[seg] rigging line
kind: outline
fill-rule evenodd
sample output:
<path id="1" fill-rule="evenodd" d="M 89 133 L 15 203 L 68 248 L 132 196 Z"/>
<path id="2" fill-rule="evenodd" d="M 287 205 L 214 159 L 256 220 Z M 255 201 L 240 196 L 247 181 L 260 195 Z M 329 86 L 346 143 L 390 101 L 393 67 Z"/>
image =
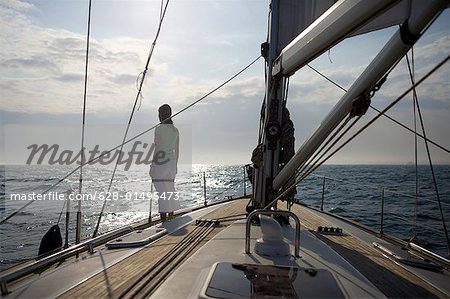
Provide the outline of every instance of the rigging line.
<path id="1" fill-rule="evenodd" d="M 160 11 L 160 18 L 158 19 L 162 20 L 163 16 L 163 10 L 164 4 L 163 6 L 164 1 L 163 3 L 164 0 L 161 0 Z"/>
<path id="2" fill-rule="evenodd" d="M 265 110 L 265 99 L 266 97 L 264 95 L 262 106 L 261 104 L 260 115 L 259 127 L 258 136 L 258 146 L 261 142 L 263 133 L 263 128 L 264 118 L 263 114 Z"/>
<path id="3" fill-rule="evenodd" d="M 169 0 L 167 0 L 165 7 L 164 4 L 164 0 L 161 0 L 160 10 L 159 23 L 158 29 L 156 35 L 156 36 L 151 46 L 151 48 L 145 70 L 138 75 L 136 85 L 137 85 L 139 101 L 139 106 L 137 107 L 137 111 L 139 111 L 142 104 L 142 99 L 144 98 L 141 91 L 142 91 L 142 87 L 144 80 L 152 54 L 161 29 L 162 24 L 168 4 Z M 138 82 L 140 79 L 140 85 Z M 142 74 L 142 79 L 141 77 Z"/>
<path id="4" fill-rule="evenodd" d="M 435 173 L 433 164 L 429 147 L 428 142 L 425 141 L 425 145 L 427 156 L 429 163 L 436 195 L 437 200 L 441 218 L 443 228 L 447 243 L 448 255 L 450 257 L 450 241 L 443 211 L 439 192 Z M 418 114 L 420 123 L 422 130 L 423 135 L 426 136 L 425 125 L 424 127 L 423 119 L 419 103 L 418 98 L 415 87 L 413 89 L 413 97 L 416 104 Z M 407 60 L 408 70 L 409 68 L 411 82 L 414 87 L 414 76 L 413 78 L 410 62 L 408 56 L 406 56 Z M 447 56 L 447 60 L 448 58 L 450 56 Z"/>
<path id="5" fill-rule="evenodd" d="M 413 237 L 411 241 L 417 238 L 417 233 L 416 229 L 418 212 L 419 187 L 418 170 L 418 141 L 417 136 L 415 133 L 414 140 L 414 149 L 415 171 L 415 204 L 414 208 L 413 227 Z M 414 95 L 416 93 L 415 91 L 412 98 L 413 106 L 414 132 L 417 133 L 417 120 L 416 103 Z M 414 51 L 414 47 L 411 48 L 412 65 L 412 69 L 410 70 L 410 74 L 412 82 L 412 85 L 415 80 L 415 66 Z M 406 56 L 408 62 L 408 53 Z"/>
<path id="6" fill-rule="evenodd" d="M 88 74 L 90 42 L 91 21 L 92 9 L 92 0 L 89 0 L 88 13 L 87 33 L 86 42 L 85 64 L 84 81 L 83 103 L 82 116 L 81 144 L 80 154 L 81 152 L 81 159 L 79 181 L 79 194 L 82 194 L 83 174 L 83 165 L 85 161 L 85 152 L 84 146 L 85 134 L 86 112 L 87 94 L 88 78 Z M 81 225 L 81 199 L 78 202 L 78 208 L 76 218 L 76 243 L 78 244 L 81 240 L 80 241 Z"/>
<path id="7" fill-rule="evenodd" d="M 328 143 L 332 141 L 335 137 L 347 124 L 351 119 L 349 115 L 343 124 L 335 131 L 332 137 L 328 139 L 324 146 L 317 152 L 315 154 L 313 158 L 309 159 L 309 161 L 316 160 L 311 164 L 306 162 L 302 169 L 295 174 L 295 179 L 294 184 L 293 182 L 294 187 L 291 186 L 287 189 L 293 189 L 302 181 L 321 165 L 323 164 L 323 162 L 319 162 L 321 158 L 329 152 L 347 133 L 361 118 L 363 116 L 360 116 L 354 120 L 350 126 L 345 129 L 335 141 L 316 159 L 318 154 L 325 148 Z M 304 171 L 303 175 L 300 173 Z"/>
<path id="8" fill-rule="evenodd" d="M 137 96 L 141 96 L 143 84 L 147 73 L 151 58 L 158 39 L 161 31 L 163 21 L 166 14 L 167 8 L 168 8 L 169 0 L 167 0 L 163 10 L 162 11 L 162 6 L 161 7 L 161 10 L 162 14 L 160 14 L 160 20 L 155 37 L 151 45 L 150 50 L 145 67 L 144 71 L 143 71 L 142 75 Z M 163 1 L 162 0 L 160 4 L 163 5 Z"/>
<path id="9" fill-rule="evenodd" d="M 309 159 L 309 162 L 315 160 L 317 161 L 313 163 L 315 163 L 323 156 L 321 156 L 317 159 L 316 159 L 319 155 L 327 146 L 347 124 L 350 120 L 351 118 L 350 116 L 346 118 L 346 119 L 340 126 L 333 134 L 321 147 L 314 155 L 313 157 Z M 302 167 L 302 169 L 297 172 L 299 174 L 305 171 L 305 169 L 311 164 L 309 163 L 305 163 Z M 332 147 L 336 144 L 334 143 L 329 147 Z M 342 134 L 341 136 L 337 141 L 339 141 L 340 138 L 342 138 Z M 343 133 L 345 134 L 348 130 L 348 129 Z"/>
<path id="10" fill-rule="evenodd" d="M 258 145 L 260 144 L 263 137 L 263 127 L 265 123 L 265 113 L 266 97 L 266 93 L 264 93 L 264 95 L 261 107 L 260 116 L 260 124 L 258 136 Z M 264 90 L 267 90 L 268 86 L 267 79 L 268 75 L 267 71 L 267 67 L 268 66 L 264 65 Z"/>
<path id="11" fill-rule="evenodd" d="M 285 81 L 285 89 L 284 94 L 285 92 L 285 97 L 284 101 L 286 105 L 287 102 L 289 89 L 290 77 L 287 77 Z"/>
<path id="12" fill-rule="evenodd" d="M 193 102 L 187 106 L 176 113 L 172 115 L 172 118 L 189 109 L 195 105 L 202 101 L 215 92 L 230 82 L 241 74 L 249 68 L 259 60 L 261 56 L 259 56 L 251 62 L 238 72 L 221 84 L 203 96 Z M 124 142 L 92 158 L 85 162 L 84 165 L 97 162 L 101 158 L 110 154 L 114 151 L 118 149 L 122 146 L 129 143 L 134 140 L 142 136 L 155 129 L 160 123 L 155 125 L 130 138 Z M 80 169 L 81 166 L 78 166 L 71 171 L 52 185 L 39 194 L 45 194 L 57 186 Z M 6 222 L 13 217 L 22 211 L 30 205 L 35 201 L 35 199 L 30 201 L 20 208 L 5 218 L 0 221 L 0 225 Z M 166 119 L 161 122 L 167 121 Z"/>
<path id="13" fill-rule="evenodd" d="M 398 121 L 386 114 L 384 114 L 385 117 L 394 122 L 400 126 L 424 140 L 432 144 L 438 148 L 450 154 L 450 150 L 444 147 L 430 139 L 417 132 Z M 381 113 L 381 111 L 373 106 L 371 105 L 370 104 L 370 108 L 379 113 Z"/>
<path id="14" fill-rule="evenodd" d="M 345 92 L 347 92 L 347 90 L 337 83 L 319 71 L 313 67 L 311 65 L 307 64 L 308 67 L 322 77 L 337 87 Z"/>
<path id="15" fill-rule="evenodd" d="M 386 114 L 382 115 L 410 132 L 425 140 L 426 140 L 435 146 L 444 151 L 450 154 L 450 149 L 448 149 L 433 141 L 425 137 L 397 120 Z M 308 64 L 307 66 L 319 75 L 340 89 L 345 92 L 347 92 L 347 90 L 337 83 L 325 75 L 315 68 L 313 67 Z M 373 110 L 379 113 L 380 113 L 380 110 L 375 107 L 371 105 L 369 107 Z"/>
<path id="16" fill-rule="evenodd" d="M 65 202 L 64 200 L 62 208 L 57 221 L 57 223 L 58 225 L 60 221 L 63 213 L 64 212 L 64 208 L 66 204 L 66 200 Z"/>
<path id="17" fill-rule="evenodd" d="M 200 102 L 215 92 L 230 82 L 241 74 L 249 68 L 258 61 L 261 57 L 261 55 L 260 55 L 251 62 L 237 73 L 212 90 L 200 98 L 185 107 L 176 113 L 172 115 L 172 119 L 173 118 L 178 115 Z M 142 132 L 141 135 L 143 134 Z"/>
<path id="18" fill-rule="evenodd" d="M 290 77 L 287 77 L 284 81 L 284 85 L 282 95 L 283 95 L 282 110 L 281 114 L 282 116 L 282 129 L 286 123 L 286 121 L 284 118 L 285 112 L 284 114 L 284 109 L 288 110 L 287 109 L 287 105 L 288 95 L 289 91 Z M 281 162 L 280 160 L 279 163 L 280 165 L 282 161 L 284 167 L 286 166 L 286 162 L 284 162 L 284 158 L 285 160 L 284 156 Z M 289 208 L 289 210 L 291 206 L 289 200 L 287 200 L 287 205 Z M 292 142 L 295 144 L 295 137 L 293 136 L 294 141 Z M 294 146 L 294 153 L 295 151 L 295 145 Z M 280 141 L 280 143 L 284 143 L 282 142 Z M 280 134 L 283 135 L 283 134 L 284 133 Z M 285 149 L 282 150 L 285 151 Z"/>
<path id="19" fill-rule="evenodd" d="M 318 162 L 345 136 L 348 132 L 362 117 L 362 115 L 360 115 L 353 121 L 335 141 L 320 155 L 312 165 L 309 165 L 308 169 L 306 170 L 299 181 L 299 182 L 303 180 L 325 162 Z M 351 119 L 350 115 L 344 125 Z"/>
<path id="20" fill-rule="evenodd" d="M 314 159 L 315 159 L 314 163 L 309 163 L 304 165 L 303 169 L 299 172 L 297 178 L 302 177 L 299 181 L 299 183 L 302 181 L 321 165 L 324 163 L 319 161 L 322 159 L 347 133 L 361 118 L 361 116 L 360 116 L 354 120 L 344 131 L 336 140 L 334 140 L 332 144 L 318 157 L 317 156 L 323 149 L 323 148 L 319 151 Z M 347 124 L 350 121 L 351 117 L 348 117 L 346 121 L 341 126 L 335 135 L 341 131 Z M 333 140 L 335 136 L 326 142 L 328 143 Z M 303 174 L 300 173 L 303 172 Z"/>
<path id="21" fill-rule="evenodd" d="M 309 159 L 311 161 L 317 158 L 321 151 L 323 151 L 326 146 L 336 137 L 339 132 L 343 129 L 350 119 L 350 117 L 345 120 L 345 121 L 333 134 L 321 148 L 317 151 L 313 157 Z M 331 83 L 345 92 L 347 92 L 348 91 L 334 81 L 332 80 L 316 69 L 308 64 L 307 65 L 308 67 L 321 76 Z M 302 167 L 303 168 L 296 173 L 299 174 L 305 170 L 308 167 L 309 163 L 305 163 Z M 320 158 L 315 161 L 317 162 Z"/>
<path id="22" fill-rule="evenodd" d="M 131 113 L 128 122 L 123 138 L 121 146 L 119 152 L 122 152 L 123 147 L 125 143 L 129 130 L 136 108 L 137 103 L 140 97 L 141 97 L 142 89 L 148 69 L 153 52 L 154 49 L 161 30 L 163 21 L 166 14 L 167 8 L 170 0 L 167 0 L 163 11 L 161 16 L 160 14 L 159 24 L 157 30 L 156 35 L 151 45 L 150 51 L 147 60 L 144 71 L 143 71 L 141 80 L 139 85 L 139 89 L 137 93 Z M 105 200 L 102 205 L 102 207 L 98 218 L 97 223 L 92 236 L 94 239 L 97 235 L 101 220 L 107 201 Z M 108 187 L 107 192 L 109 193 L 114 179 L 117 168 L 121 155 L 119 154 L 116 159 L 114 168 Z"/>
<path id="23" fill-rule="evenodd" d="M 66 207 L 65 227 L 65 237 L 64 248 L 68 248 L 69 246 L 69 237 L 70 215 L 70 201 L 69 199 L 68 201 L 66 197 L 66 202 L 67 202 Z M 68 193 L 68 196 L 72 191 L 72 189 L 70 189 Z"/>
<path id="24" fill-rule="evenodd" d="M 450 55 L 448 55 L 432 69 L 419 80 L 410 87 L 381 111 L 366 124 L 355 133 L 346 141 L 342 144 L 323 160 L 321 164 L 325 163 L 328 160 L 335 154 L 345 146 L 371 125 L 379 118 L 387 112 L 415 88 L 418 86 L 430 76 L 444 65 L 450 59 Z M 274 204 L 280 199 L 287 195 L 290 191 L 294 189 L 301 179 L 294 182 L 294 183 L 279 195 L 271 202 L 267 205 L 266 205 L 265 209 L 269 208 Z M 318 166 L 312 170 L 313 171 L 318 168 Z"/>
<path id="25" fill-rule="evenodd" d="M 141 72 L 136 79 L 136 89 L 139 90 L 139 86 L 140 78 L 143 73 Z M 143 94 L 140 94 L 139 99 L 139 105 L 137 109 L 137 111 L 139 111 L 142 104 L 142 99 L 145 98 L 141 95 Z"/>

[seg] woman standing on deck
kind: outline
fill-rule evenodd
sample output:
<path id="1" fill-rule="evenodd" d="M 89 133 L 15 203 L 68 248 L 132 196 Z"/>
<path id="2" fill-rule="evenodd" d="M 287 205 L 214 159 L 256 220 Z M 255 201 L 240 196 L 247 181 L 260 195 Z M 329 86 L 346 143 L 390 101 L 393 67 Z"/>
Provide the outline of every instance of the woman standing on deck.
<path id="1" fill-rule="evenodd" d="M 159 119 L 161 123 L 155 130 L 155 135 L 154 139 L 155 147 L 152 163 L 150 169 L 150 174 L 157 193 L 158 198 L 159 210 L 161 221 L 164 221 L 173 216 L 173 212 L 179 208 L 178 196 L 177 196 L 174 185 L 174 181 L 177 171 L 177 166 L 179 155 L 179 134 L 178 130 L 173 124 L 171 117 L 172 113 L 171 108 L 168 104 L 163 104 L 159 109 Z"/>

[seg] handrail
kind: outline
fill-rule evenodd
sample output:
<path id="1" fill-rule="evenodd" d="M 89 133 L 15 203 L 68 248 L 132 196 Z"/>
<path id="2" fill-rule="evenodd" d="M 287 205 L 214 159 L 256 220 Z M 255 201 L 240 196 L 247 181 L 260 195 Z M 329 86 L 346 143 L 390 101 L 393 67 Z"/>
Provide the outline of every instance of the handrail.
<path id="1" fill-rule="evenodd" d="M 295 220 L 296 224 L 295 241 L 295 257 L 300 257 L 299 253 L 300 245 L 300 221 L 297 215 L 292 212 L 288 211 L 274 210 L 255 210 L 248 215 L 246 222 L 246 229 L 245 246 L 245 250 L 246 254 L 250 254 L 250 234 L 251 222 L 252 218 L 257 215 L 281 215 L 291 217 Z"/>
<path id="2" fill-rule="evenodd" d="M 385 212 L 384 213 L 383 202 L 386 197 L 386 193 L 388 192 L 392 194 L 399 195 L 412 198 L 417 198 L 413 195 L 410 195 L 405 193 L 394 191 L 387 188 L 379 187 L 374 185 L 353 183 L 327 176 L 325 176 L 312 174 L 310 175 L 314 176 L 318 178 L 323 178 L 322 185 L 322 190 L 321 199 L 320 210 L 323 211 L 323 205 L 325 198 L 325 179 L 327 179 L 338 182 L 360 187 L 366 187 L 376 189 L 381 189 L 381 214 L 380 225 L 381 223 L 380 233 L 383 234 L 383 221 L 384 223 L 383 215 L 392 214 L 392 217 L 399 219 L 406 222 L 410 222 L 412 221 L 406 218 L 391 213 Z M 430 230 L 437 232 L 441 231 L 437 229 L 425 224 L 420 225 Z M 435 202 L 425 197 L 420 196 L 416 197 L 423 201 Z M 442 203 L 443 205 L 450 206 L 450 204 L 446 203 Z"/>
<path id="3" fill-rule="evenodd" d="M 338 182 L 360 187 L 364 187 L 376 189 L 381 189 L 381 204 L 380 227 L 379 233 L 382 235 L 384 234 L 384 220 L 387 213 L 390 217 L 395 218 L 399 220 L 407 222 L 412 222 L 404 217 L 391 213 L 385 212 L 385 203 L 386 193 L 388 192 L 392 194 L 411 198 L 418 199 L 434 203 L 436 202 L 425 197 L 411 195 L 400 192 L 394 191 L 387 188 L 366 184 L 359 184 L 321 175 L 310 174 L 318 178 L 323 178 L 322 183 L 322 189 L 320 209 L 323 213 L 323 207 L 325 199 L 325 183 L 326 179 Z M 426 224 L 422 224 L 421 226 L 426 228 L 427 230 L 437 232 L 441 232 L 441 231 L 431 226 Z M 450 206 L 450 204 L 444 203 L 440 203 L 444 205 Z"/>
<path id="4" fill-rule="evenodd" d="M 18 279 L 34 272 L 46 266 L 51 265 L 59 261 L 75 255 L 83 251 L 87 250 L 91 253 L 93 253 L 93 248 L 103 243 L 120 235 L 133 231 L 133 227 L 130 225 L 112 231 L 107 233 L 85 241 L 72 246 L 68 248 L 45 257 L 11 272 L 3 275 L 0 277 L 1 291 L 2 295 L 8 294 L 7 287 L 7 283 Z"/>
<path id="5" fill-rule="evenodd" d="M 232 183 L 223 190 L 222 191 L 215 194 L 210 194 L 212 197 L 216 199 L 230 190 L 242 183 L 242 181 L 238 179 L 235 180 L 230 182 Z M 206 176 L 204 170 L 203 173 L 203 194 L 205 203 L 207 201 L 206 186 Z M 247 189 L 246 182 L 247 179 L 245 171 L 245 166 L 250 164 L 247 164 L 242 167 L 244 167 L 244 171 L 243 190 L 243 195 L 245 198 L 248 194 L 247 193 L 246 187 Z"/>
<path id="6" fill-rule="evenodd" d="M 9 294 L 7 284 L 11 282 L 33 273 L 40 269 L 44 268 L 57 262 L 78 254 L 85 251 L 94 252 L 94 248 L 108 241 L 117 237 L 133 231 L 133 225 L 128 225 L 87 240 L 63 250 L 42 258 L 31 263 L 32 264 L 25 265 L 17 269 L 5 274 L 8 270 L 1 273 L 0 280 L 0 284 L 1 294 L 4 295 Z M 202 205 L 193 206 L 178 210 L 180 214 L 196 210 L 205 207 Z M 208 206 L 211 206 L 229 201 L 228 199 L 223 201 L 209 204 Z"/>
<path id="7" fill-rule="evenodd" d="M 443 257 L 434 253 L 434 252 L 428 250 L 414 243 L 410 242 L 409 241 L 408 245 L 410 248 L 427 256 L 437 260 L 442 263 L 444 263 L 448 268 L 450 265 L 450 260 Z"/>
<path id="8" fill-rule="evenodd" d="M 113 238 L 120 234 L 130 232 L 134 229 L 131 224 L 108 232 L 96 237 L 88 239 L 80 243 L 64 249 L 46 257 L 38 260 L 28 265 L 22 267 L 9 273 L 0 276 L 0 282 L 3 290 L 3 284 L 16 279 L 33 272 L 37 269 L 46 265 L 51 264 L 58 260 L 66 258 L 86 250 L 92 251 L 92 248 L 104 242 L 104 240 L 110 237 Z M 205 206 L 203 205 L 200 206 L 194 205 L 179 210 L 181 213 L 194 210 Z M 235 182 L 225 190 L 215 196 L 215 197 L 219 196 L 237 185 L 241 181 Z M 227 201 L 225 198 L 225 200 L 207 204 L 208 206 Z M 151 219 L 151 209 L 150 211 L 149 220 Z M 27 270 L 29 267 L 33 267 L 32 270 Z"/>
<path id="9" fill-rule="evenodd" d="M 310 176 L 314 176 L 318 178 L 329 179 L 327 180 L 335 181 L 355 186 L 371 188 L 376 189 L 383 189 L 387 192 L 394 194 L 403 196 L 416 199 L 416 195 L 413 195 L 393 190 L 380 186 L 368 184 L 360 184 L 342 180 L 335 178 L 327 176 L 320 175 L 314 174 L 310 174 Z M 424 200 L 430 202 L 436 202 L 424 196 L 417 196 L 417 199 Z M 442 204 L 450 207 L 450 203 L 442 203 Z"/>

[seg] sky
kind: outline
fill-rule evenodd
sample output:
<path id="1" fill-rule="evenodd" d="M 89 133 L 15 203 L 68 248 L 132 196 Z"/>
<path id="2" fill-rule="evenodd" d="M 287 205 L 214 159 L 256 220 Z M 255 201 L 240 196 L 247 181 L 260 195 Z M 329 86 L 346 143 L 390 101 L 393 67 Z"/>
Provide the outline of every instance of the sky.
<path id="1" fill-rule="evenodd" d="M 88 0 L 0 0 L 0 33 L 1 41 L 0 72 L 2 140 L 3 151 L 11 150 L 19 143 L 29 143 L 39 137 L 47 141 L 62 135 L 78 141 L 81 135 Z M 260 54 L 260 45 L 267 37 L 268 0 L 172 0 L 169 5 L 159 38 L 153 54 L 138 110 L 133 119 L 134 132 L 158 123 L 157 107 L 168 102 L 176 112 L 210 91 L 240 70 Z M 86 113 L 86 137 L 95 140 L 105 127 L 110 126 L 111 140 L 120 144 L 136 95 L 136 79 L 143 70 L 159 21 L 160 1 L 148 0 L 94 0 L 92 7 L 91 44 Z M 264 95 L 264 64 L 261 58 L 257 63 L 222 89 L 174 119 L 175 124 L 186 129 L 187 134 L 182 134 L 191 148 L 192 163 L 229 164 L 248 164 L 257 141 L 260 108 Z M 414 162 L 414 136 L 386 119 L 381 119 L 328 162 L 335 164 L 401 164 Z M 290 78 L 288 105 L 295 126 L 296 148 L 309 136 L 342 95 L 341 91 L 307 68 L 303 68 Z M 397 28 L 388 29 L 345 40 L 310 64 L 346 88 L 351 85 Z M 448 128 L 450 117 L 450 65 L 446 64 L 418 89 L 427 137 L 450 149 Z M 414 48 L 416 73 L 418 79 L 450 53 L 450 14 L 447 9 L 428 30 L 422 39 Z M 410 86 L 406 63 L 402 60 L 391 74 L 382 89 L 372 99 L 373 106 L 381 109 Z M 412 101 L 410 95 L 388 114 L 409 126 L 413 126 Z M 449 154 L 431 146 L 434 162 L 449 164 Z M 419 162 L 427 163 L 424 144 L 419 142 Z M 370 110 L 363 119 L 362 124 L 371 119 L 375 114 Z"/>

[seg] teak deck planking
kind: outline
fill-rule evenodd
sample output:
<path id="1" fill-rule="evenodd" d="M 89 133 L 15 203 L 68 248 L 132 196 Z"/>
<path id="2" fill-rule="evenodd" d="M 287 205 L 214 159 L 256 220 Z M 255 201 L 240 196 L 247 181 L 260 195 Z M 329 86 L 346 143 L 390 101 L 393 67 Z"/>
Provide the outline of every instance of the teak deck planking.
<path id="1" fill-rule="evenodd" d="M 347 234 L 340 236 L 316 234 L 316 236 L 336 251 L 366 277 L 389 298 L 446 297 L 446 295 L 401 266 L 395 263 L 369 244 L 363 242 L 357 238 Z M 125 292 L 134 284 L 141 285 L 145 272 L 170 250 L 191 231 L 196 227 L 191 224 L 170 235 L 166 236 L 144 249 L 98 274 L 62 295 L 61 298 L 82 298 L 105 297 L 116 298 L 123 297 L 128 298 L 133 294 L 139 297 L 145 296 L 145 286 L 142 293 Z M 301 218 L 302 227 L 314 231 L 320 226 L 334 226 L 306 207 L 295 205 L 292 210 Z M 245 207 L 248 201 L 244 199 L 231 202 L 208 214 L 204 218 L 212 219 L 232 215 L 237 215 L 245 212 Z M 223 221 L 221 226 L 214 229 L 193 251 L 190 255 L 232 222 L 233 221 Z"/>

